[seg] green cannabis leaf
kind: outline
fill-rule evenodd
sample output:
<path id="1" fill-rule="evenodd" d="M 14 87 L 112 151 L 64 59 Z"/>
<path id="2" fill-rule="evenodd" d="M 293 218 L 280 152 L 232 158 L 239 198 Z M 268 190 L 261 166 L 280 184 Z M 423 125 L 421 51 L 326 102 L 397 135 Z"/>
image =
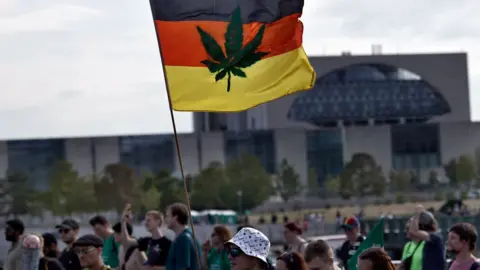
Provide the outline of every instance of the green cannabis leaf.
<path id="1" fill-rule="evenodd" d="M 227 93 L 231 88 L 231 81 L 232 75 L 243 78 L 247 78 L 246 74 L 242 69 L 249 67 L 253 65 L 269 53 L 257 51 L 258 47 L 261 45 L 265 30 L 265 25 L 262 25 L 253 39 L 243 47 L 243 28 L 240 9 L 238 6 L 233 12 L 225 34 L 225 53 L 222 48 L 212 36 L 197 25 L 197 30 L 204 48 L 210 58 L 200 62 L 207 67 L 211 74 L 215 74 L 215 79 L 217 82 L 227 77 Z"/>

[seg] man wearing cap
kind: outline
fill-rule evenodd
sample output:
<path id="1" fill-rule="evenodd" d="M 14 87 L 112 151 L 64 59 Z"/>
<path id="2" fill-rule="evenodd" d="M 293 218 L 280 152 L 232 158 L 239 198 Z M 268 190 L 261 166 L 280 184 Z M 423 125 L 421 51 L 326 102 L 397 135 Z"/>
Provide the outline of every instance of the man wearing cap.
<path id="1" fill-rule="evenodd" d="M 356 251 L 364 240 L 364 237 L 360 233 L 360 221 L 355 217 L 353 216 L 346 219 L 344 223 L 340 226 L 344 231 L 347 239 L 340 248 L 336 250 L 336 256 L 340 261 L 341 265 L 343 266 L 345 270 L 348 270 L 348 260 L 354 255 Z"/>
<path id="2" fill-rule="evenodd" d="M 61 240 L 66 244 L 66 248 L 62 252 L 60 255 L 59 260 L 66 269 L 71 270 L 82 270 L 82 268 L 78 257 L 72 249 L 73 243 L 77 240 L 79 228 L 78 222 L 72 219 L 65 219 L 62 223 L 56 226 Z"/>
<path id="3" fill-rule="evenodd" d="M 102 258 L 103 240 L 99 237 L 92 234 L 81 236 L 73 245 L 74 250 L 76 254 L 77 254 L 82 267 L 85 269 L 94 270 L 107 270 L 111 269 L 110 267 L 105 265 Z"/>

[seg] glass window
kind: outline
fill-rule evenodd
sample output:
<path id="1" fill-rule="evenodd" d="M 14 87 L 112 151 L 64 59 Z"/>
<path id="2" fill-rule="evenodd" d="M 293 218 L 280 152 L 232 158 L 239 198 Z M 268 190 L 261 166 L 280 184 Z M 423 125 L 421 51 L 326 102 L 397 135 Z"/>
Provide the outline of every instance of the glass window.
<path id="1" fill-rule="evenodd" d="M 25 173 L 36 188 L 43 190 L 48 189 L 50 182 L 50 174 L 52 169 L 56 162 L 66 159 L 64 139 L 48 139 L 46 140 L 35 140 L 13 141 L 7 141 L 8 157 L 8 169 L 11 171 L 15 171 Z"/>
<path id="2" fill-rule="evenodd" d="M 175 155 L 173 137 L 172 135 L 150 135 L 146 136 L 137 136 L 121 137 L 119 140 L 120 148 L 120 162 L 135 170 L 137 174 L 155 173 L 161 170 L 166 170 L 173 172 L 175 168 Z"/>
<path id="3" fill-rule="evenodd" d="M 314 169 L 320 182 L 323 182 L 328 175 L 339 175 L 343 169 L 343 148 L 341 130 L 339 129 L 333 129 L 331 130 L 321 130 L 309 131 L 306 133 L 307 145 L 307 159 L 308 167 Z"/>
<path id="4" fill-rule="evenodd" d="M 253 131 L 249 132 L 228 132 L 224 134 L 224 142 L 226 161 L 229 162 L 245 154 L 251 154 L 257 156 L 265 169 L 269 173 L 274 174 L 276 170 L 276 154 L 274 136 L 273 131 Z"/>
<path id="5" fill-rule="evenodd" d="M 440 160 L 441 152 L 440 154 L 439 129 L 438 124 L 420 124 L 416 125 L 399 125 L 391 127 L 392 159 L 392 164 L 393 168 L 398 170 L 409 169 L 422 169 L 433 168 L 441 166 Z M 403 159 L 400 163 L 399 159 Z"/>

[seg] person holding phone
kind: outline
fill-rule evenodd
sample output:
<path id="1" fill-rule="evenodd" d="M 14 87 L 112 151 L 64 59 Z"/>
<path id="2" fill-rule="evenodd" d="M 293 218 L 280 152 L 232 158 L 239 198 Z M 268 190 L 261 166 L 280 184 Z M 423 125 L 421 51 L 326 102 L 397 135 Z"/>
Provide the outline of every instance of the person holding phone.
<path id="1" fill-rule="evenodd" d="M 218 225 L 214 227 L 211 237 L 211 241 L 207 240 L 203 245 L 203 258 L 202 258 L 204 269 L 209 270 L 231 270 L 231 266 L 227 251 L 224 248 L 224 243 L 232 238 L 232 234 L 228 227 L 224 225 Z"/>
<path id="2" fill-rule="evenodd" d="M 130 245 L 138 245 L 138 255 L 143 259 L 145 268 L 155 270 L 164 270 L 168 256 L 169 251 L 172 243 L 168 238 L 164 236 L 161 227 L 163 223 L 163 216 L 159 211 L 153 210 L 147 212 L 145 216 L 145 228 L 151 233 L 151 237 L 135 239 L 129 235 L 127 225 L 132 218 L 131 205 L 127 204 L 122 215 L 122 226 L 121 241 L 127 250 Z"/>

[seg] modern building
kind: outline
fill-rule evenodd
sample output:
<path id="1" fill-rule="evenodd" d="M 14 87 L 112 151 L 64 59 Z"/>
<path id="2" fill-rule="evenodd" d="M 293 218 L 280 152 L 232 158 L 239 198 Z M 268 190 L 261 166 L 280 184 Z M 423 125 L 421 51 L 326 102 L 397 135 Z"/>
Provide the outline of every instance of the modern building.
<path id="1" fill-rule="evenodd" d="M 256 154 L 268 172 L 274 173 L 277 165 L 284 158 L 295 167 L 302 179 L 306 182 L 308 169 L 314 169 L 321 180 L 328 175 L 338 174 L 355 153 L 370 153 L 386 172 L 405 169 L 418 171 L 422 177 L 432 170 L 437 170 L 448 161 L 465 154 L 473 155 L 480 144 L 480 125 L 471 121 L 467 64 L 467 55 L 463 53 L 440 54 L 386 55 L 349 55 L 312 57 L 311 61 L 317 72 L 317 81 L 314 89 L 287 96 L 241 113 L 194 113 L 195 134 L 180 134 L 180 145 L 186 174 L 194 174 L 213 161 L 225 163 L 245 153 Z M 112 137 L 9 141 L 0 142 L 0 176 L 6 174 L 7 170 L 19 170 L 29 174 L 39 188 L 48 185 L 49 172 L 56 160 L 68 160 L 81 175 L 100 174 L 106 164 L 121 162 L 135 169 L 139 173 L 164 169 L 179 172 L 173 135 L 146 135 Z"/>

